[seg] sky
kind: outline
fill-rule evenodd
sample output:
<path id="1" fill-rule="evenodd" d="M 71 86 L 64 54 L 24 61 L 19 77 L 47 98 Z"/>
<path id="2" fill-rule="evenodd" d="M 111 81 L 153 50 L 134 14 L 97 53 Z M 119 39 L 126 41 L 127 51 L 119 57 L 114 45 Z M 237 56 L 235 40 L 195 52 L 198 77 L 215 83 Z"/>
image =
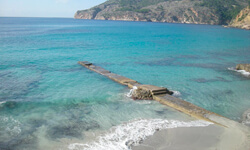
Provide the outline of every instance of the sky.
<path id="1" fill-rule="evenodd" d="M 76 11 L 90 8 L 94 6 L 102 3 L 106 1 L 107 0 L 0 0 L 0 17 L 60 17 L 73 18 Z"/>

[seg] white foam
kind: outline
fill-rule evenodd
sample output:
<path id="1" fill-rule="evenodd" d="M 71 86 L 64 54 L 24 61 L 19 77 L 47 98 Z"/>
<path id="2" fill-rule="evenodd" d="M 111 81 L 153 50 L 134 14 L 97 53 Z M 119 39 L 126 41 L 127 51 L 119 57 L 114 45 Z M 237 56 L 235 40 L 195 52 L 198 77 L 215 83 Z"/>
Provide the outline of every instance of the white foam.
<path id="1" fill-rule="evenodd" d="M 1 103 L 0 101 L 0 105 L 6 103 L 6 101 L 2 101 Z"/>
<path id="2" fill-rule="evenodd" d="M 132 145 L 137 145 L 142 141 L 148 136 L 152 135 L 157 131 L 163 129 L 182 127 L 204 127 L 209 125 L 213 123 L 199 120 L 197 121 L 184 122 L 175 120 L 173 120 L 151 119 L 148 120 L 144 119 L 139 119 L 141 120 L 136 120 L 116 126 L 116 127 L 111 128 L 109 132 L 99 137 L 97 141 L 92 143 L 83 144 L 79 143 L 74 143 L 69 145 L 67 149 L 74 150 L 130 150 Z"/>
<path id="3" fill-rule="evenodd" d="M 181 96 L 181 93 L 178 91 L 171 91 L 173 92 L 172 96 L 179 97 Z"/>
<path id="4" fill-rule="evenodd" d="M 235 71 L 237 70 L 233 67 L 229 67 L 228 70 Z"/>
<path id="5" fill-rule="evenodd" d="M 250 72 L 248 72 L 244 70 L 237 70 L 233 67 L 229 67 L 231 68 L 228 68 L 228 70 L 235 71 L 241 73 L 243 75 L 248 77 L 249 75 L 250 77 Z"/>
<path id="6" fill-rule="evenodd" d="M 128 97 L 132 97 L 133 93 L 136 89 L 139 89 L 135 86 L 133 86 L 133 87 L 130 91 L 130 92 L 125 95 Z"/>
<path id="7" fill-rule="evenodd" d="M 7 134 L 8 132 L 9 136 L 16 136 L 21 133 L 21 123 L 17 120 L 16 120 L 12 117 L 0 116 L 0 121 L 2 124 L 0 125 L 5 126 L 5 130 Z"/>
<path id="8" fill-rule="evenodd" d="M 250 72 L 248 72 L 244 70 L 238 70 L 236 71 L 246 76 L 249 76 L 250 74 Z"/>

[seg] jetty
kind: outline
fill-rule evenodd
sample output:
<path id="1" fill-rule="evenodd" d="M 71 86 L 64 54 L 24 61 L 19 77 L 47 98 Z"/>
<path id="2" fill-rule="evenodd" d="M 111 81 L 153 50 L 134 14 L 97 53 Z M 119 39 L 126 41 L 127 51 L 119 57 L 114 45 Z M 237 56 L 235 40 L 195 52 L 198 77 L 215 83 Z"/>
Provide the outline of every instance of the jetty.
<path id="1" fill-rule="evenodd" d="M 222 122 L 221 124 L 218 118 L 222 118 L 226 119 L 226 118 L 220 115 L 195 105 L 189 102 L 183 100 L 176 97 L 172 96 L 173 92 L 164 87 L 160 87 L 152 85 L 145 85 L 140 83 L 135 80 L 113 73 L 101 67 L 95 65 L 87 61 L 79 61 L 78 63 L 88 69 L 107 77 L 108 78 L 123 85 L 125 85 L 132 89 L 134 89 L 132 93 L 132 97 L 135 99 L 151 99 L 157 101 L 162 104 L 166 105 L 179 111 L 189 115 L 198 119 L 206 120 L 207 121 L 226 127 Z"/>

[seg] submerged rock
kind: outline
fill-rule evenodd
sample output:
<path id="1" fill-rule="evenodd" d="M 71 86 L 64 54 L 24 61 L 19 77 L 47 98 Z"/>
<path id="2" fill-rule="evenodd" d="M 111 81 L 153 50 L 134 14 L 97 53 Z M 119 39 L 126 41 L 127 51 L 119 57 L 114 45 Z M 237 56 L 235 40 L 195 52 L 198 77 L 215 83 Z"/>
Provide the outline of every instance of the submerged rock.
<path id="1" fill-rule="evenodd" d="M 47 134 L 50 138 L 55 139 L 65 138 L 70 137 L 79 138 L 83 138 L 83 133 L 84 131 L 88 131 L 92 129 L 96 129 L 100 127 L 100 126 L 97 122 L 92 120 L 86 121 L 81 121 L 73 120 L 69 122 L 63 122 L 59 124 L 49 128 L 47 132 Z"/>
<path id="2" fill-rule="evenodd" d="M 239 64 L 236 66 L 236 70 L 244 70 L 248 72 L 250 72 L 250 64 Z"/>

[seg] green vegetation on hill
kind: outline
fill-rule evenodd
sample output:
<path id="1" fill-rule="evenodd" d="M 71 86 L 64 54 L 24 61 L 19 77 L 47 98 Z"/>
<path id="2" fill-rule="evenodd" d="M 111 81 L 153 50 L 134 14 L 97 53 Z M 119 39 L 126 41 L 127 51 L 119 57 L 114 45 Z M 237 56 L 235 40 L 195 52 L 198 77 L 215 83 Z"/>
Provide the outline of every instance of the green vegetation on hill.
<path id="1" fill-rule="evenodd" d="M 242 1 L 236 0 L 203 0 L 203 2 L 199 5 L 201 6 L 205 6 L 209 8 L 214 9 L 217 14 L 218 14 L 220 22 L 220 24 L 228 24 L 232 19 L 236 17 L 236 15 L 245 7 L 240 3 L 244 1 L 246 2 L 246 0 L 240 0 Z M 250 2 L 250 0 L 247 1 Z"/>
<path id="2" fill-rule="evenodd" d="M 159 3 L 161 2 L 170 1 L 168 0 L 118 0 L 119 4 L 121 7 L 121 8 L 117 10 L 120 11 L 132 11 L 142 13 L 147 13 L 151 10 L 147 9 L 140 9 L 142 8 L 150 5 L 154 5 Z"/>
<path id="3" fill-rule="evenodd" d="M 123 7 L 134 7 L 138 9 L 143 8 L 141 7 L 145 7 L 150 5 L 154 5 L 159 3 L 161 2 L 168 1 L 170 0 L 119 0 L 120 5 Z"/>
<path id="4" fill-rule="evenodd" d="M 241 4 L 243 3 L 247 3 L 247 1 L 250 5 L 250 0 L 201 0 L 201 3 L 197 3 L 197 5 L 205 7 L 207 7 L 214 10 L 219 17 L 220 23 L 221 24 L 228 24 L 245 6 Z M 121 11 L 131 11 L 144 13 L 148 13 L 150 10 L 146 9 L 142 9 L 140 8 L 146 7 L 150 5 L 154 5 L 159 3 L 162 2 L 169 1 L 173 1 L 171 0 L 117 0 L 118 4 L 122 7 L 118 10 Z M 200 2 L 199 0 L 192 0 L 190 1 L 195 1 Z M 176 1 L 180 1 L 182 0 L 178 0 Z"/>

